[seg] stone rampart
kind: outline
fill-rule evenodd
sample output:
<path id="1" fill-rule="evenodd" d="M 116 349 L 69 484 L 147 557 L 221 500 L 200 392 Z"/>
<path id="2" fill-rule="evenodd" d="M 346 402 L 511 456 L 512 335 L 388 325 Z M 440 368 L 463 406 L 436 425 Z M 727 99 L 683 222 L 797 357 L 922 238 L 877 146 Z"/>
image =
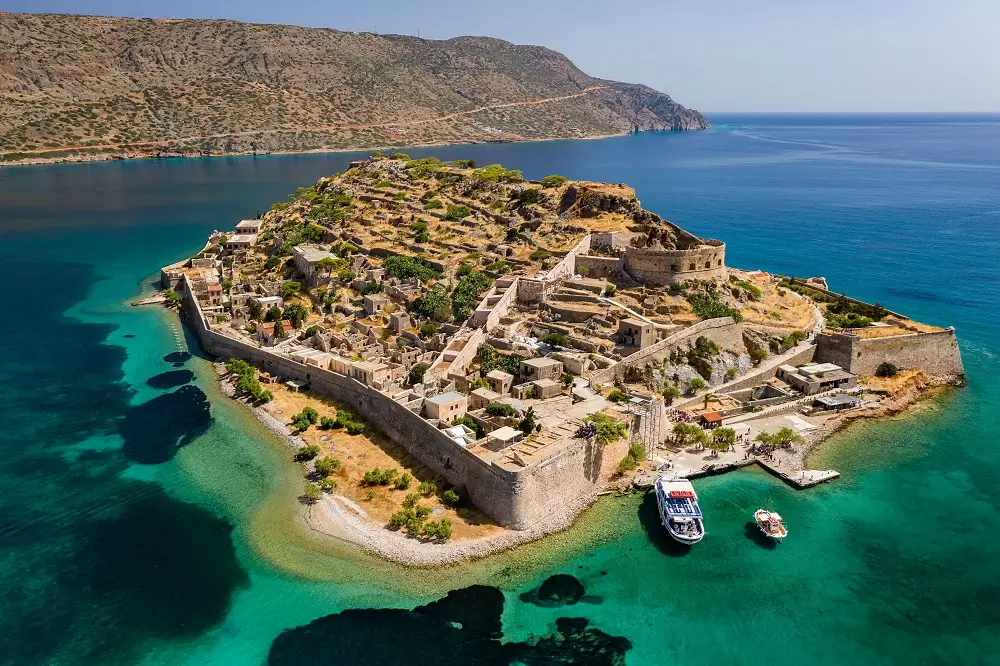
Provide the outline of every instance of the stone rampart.
<path id="1" fill-rule="evenodd" d="M 690 249 L 669 249 L 628 247 L 625 251 L 625 270 L 633 278 L 647 284 L 666 285 L 692 279 L 710 280 L 727 278 L 727 273 L 724 261 L 725 245 L 719 241 L 702 241 L 702 243 Z"/>
<path id="2" fill-rule="evenodd" d="M 965 374 L 957 339 L 952 328 L 944 331 L 875 338 L 862 338 L 853 335 L 837 333 L 821 334 L 817 336 L 817 361 L 836 363 L 850 372 L 863 376 L 871 376 L 882 362 L 887 362 L 904 369 L 918 368 L 932 376 L 961 376 Z"/>

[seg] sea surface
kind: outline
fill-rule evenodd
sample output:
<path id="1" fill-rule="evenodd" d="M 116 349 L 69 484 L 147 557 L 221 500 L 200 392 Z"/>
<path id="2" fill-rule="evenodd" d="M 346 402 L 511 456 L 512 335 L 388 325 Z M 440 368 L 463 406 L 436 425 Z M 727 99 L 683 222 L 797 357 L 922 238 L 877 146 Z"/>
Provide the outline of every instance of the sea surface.
<path id="1" fill-rule="evenodd" d="M 806 492 L 793 491 L 761 472 L 745 471 L 695 482 L 707 517 L 707 537 L 687 553 L 673 547 L 661 531 L 652 498 L 604 499 L 567 533 L 483 562 L 420 573 L 388 565 L 340 546 L 308 539 L 296 525 L 301 477 L 284 444 L 263 430 L 243 408 L 218 395 L 211 366 L 171 312 L 127 303 L 151 289 L 159 267 L 199 250 L 207 234 L 264 210 L 298 187 L 345 168 L 354 154 L 217 158 L 0 168 L 0 259 L 4 274 L 0 358 L 0 664 L 468 664 L 521 663 L 734 664 L 1000 664 L 1000 326 L 1000 116 L 714 115 L 712 130 L 678 134 L 649 133 L 605 140 L 423 149 L 410 154 L 499 162 L 534 179 L 548 174 L 631 184 L 644 206 L 700 235 L 726 240 L 730 266 L 828 278 L 833 288 L 958 331 L 969 384 L 890 420 L 853 426 L 812 456 L 813 467 L 840 469 L 841 479 Z M 776 549 L 760 541 L 748 521 L 767 495 L 787 519 L 791 536 Z M 572 603 L 544 601 L 553 587 Z"/>

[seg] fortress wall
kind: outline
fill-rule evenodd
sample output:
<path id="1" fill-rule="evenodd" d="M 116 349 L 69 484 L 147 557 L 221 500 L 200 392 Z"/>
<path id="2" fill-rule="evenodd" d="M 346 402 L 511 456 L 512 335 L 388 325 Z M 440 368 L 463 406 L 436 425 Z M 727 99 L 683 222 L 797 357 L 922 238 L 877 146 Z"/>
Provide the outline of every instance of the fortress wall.
<path id="1" fill-rule="evenodd" d="M 633 232 L 601 232 L 592 234 L 591 248 L 622 249 L 630 248 L 633 239 L 639 237 L 645 237 L 644 234 Z"/>
<path id="2" fill-rule="evenodd" d="M 860 338 L 856 336 L 834 333 L 817 335 L 817 360 L 835 363 L 853 373 L 864 376 L 871 376 L 882 362 L 889 362 L 903 369 L 918 368 L 931 375 L 944 376 L 957 376 L 965 374 L 957 339 L 952 329 L 943 331 L 877 338 Z"/>
<path id="3" fill-rule="evenodd" d="M 212 330 L 203 317 L 189 287 L 185 296 L 185 311 L 196 336 L 207 353 L 226 358 L 241 358 L 268 372 L 287 379 L 298 379 L 309 382 L 311 389 L 342 402 L 383 433 L 406 449 L 408 453 L 456 488 L 476 506 L 498 524 L 515 529 L 526 529 L 590 488 L 592 483 L 584 475 L 585 465 L 576 463 L 581 453 L 571 446 L 559 451 L 552 466 L 540 471 L 534 466 L 512 471 L 485 461 L 456 443 L 427 421 L 387 396 L 345 375 L 296 362 L 272 352 L 229 337 Z"/>
<path id="4" fill-rule="evenodd" d="M 591 245 L 591 234 L 586 235 L 546 274 L 544 279 L 549 282 L 571 278 L 576 271 L 575 261 L 578 255 L 589 253 Z"/>
<path id="5" fill-rule="evenodd" d="M 547 284 L 544 280 L 529 278 L 519 278 L 517 285 L 517 300 L 526 303 L 538 303 L 542 301 L 546 293 L 546 288 Z"/>
<path id="6" fill-rule="evenodd" d="M 725 263 L 725 244 L 703 245 L 687 250 L 669 250 L 650 248 L 627 248 L 625 254 L 625 266 L 627 271 L 633 278 L 649 284 L 665 285 L 691 279 L 701 279 L 705 280 L 726 279 L 727 275 Z"/>
<path id="7" fill-rule="evenodd" d="M 603 370 L 589 377 L 592 383 L 605 384 L 623 378 L 626 369 L 653 361 L 661 361 L 677 348 L 686 348 L 700 336 L 704 336 L 715 343 L 722 350 L 729 349 L 738 350 L 743 348 L 742 327 L 729 316 L 701 321 L 676 333 L 627 357 L 617 364 Z"/>
<path id="8" fill-rule="evenodd" d="M 503 296 L 492 308 L 485 322 L 485 329 L 489 331 L 497 327 L 503 317 L 507 316 L 515 304 L 517 300 L 520 278 L 517 278 L 507 289 Z"/>
<path id="9" fill-rule="evenodd" d="M 602 279 L 608 279 L 619 273 L 623 270 L 624 263 L 621 258 L 584 255 L 576 256 L 576 271 L 584 275 L 589 278 Z"/>

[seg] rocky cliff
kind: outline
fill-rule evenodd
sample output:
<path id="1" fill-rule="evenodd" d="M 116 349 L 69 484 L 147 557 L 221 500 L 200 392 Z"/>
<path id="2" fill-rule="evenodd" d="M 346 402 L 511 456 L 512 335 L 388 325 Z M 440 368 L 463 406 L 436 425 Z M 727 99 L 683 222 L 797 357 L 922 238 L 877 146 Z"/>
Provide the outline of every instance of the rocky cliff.
<path id="1" fill-rule="evenodd" d="M 701 129 L 709 126 L 704 116 L 647 87 L 592 78 L 559 53 L 538 46 L 521 46 L 490 38 L 466 37 L 437 41 L 401 36 L 209 20 L 157 20 L 0 13 L 0 159 L 11 161 L 48 158 L 362 148 L 378 146 L 587 137 L 636 131 Z"/>

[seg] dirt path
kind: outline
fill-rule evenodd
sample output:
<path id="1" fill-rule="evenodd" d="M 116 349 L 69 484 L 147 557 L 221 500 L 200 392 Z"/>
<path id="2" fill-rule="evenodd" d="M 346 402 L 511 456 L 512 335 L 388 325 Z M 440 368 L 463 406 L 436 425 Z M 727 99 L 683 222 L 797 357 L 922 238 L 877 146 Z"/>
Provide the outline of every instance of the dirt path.
<path id="1" fill-rule="evenodd" d="M 346 123 L 291 129 L 250 130 L 242 132 L 183 137 L 151 141 L 110 143 L 93 145 L 73 145 L 31 150 L 12 150 L 11 153 L 42 155 L 46 153 L 74 150 L 96 150 L 126 147 L 140 149 L 164 146 L 177 142 L 194 142 L 206 139 L 216 139 L 251 136 L 263 134 L 299 133 L 304 132 L 369 129 L 410 126 L 450 121 L 462 117 L 493 110 L 521 107 L 535 106 L 583 97 L 607 86 L 590 86 L 578 93 L 550 98 L 542 98 L 484 106 L 425 119 L 388 121 L 376 123 Z"/>

